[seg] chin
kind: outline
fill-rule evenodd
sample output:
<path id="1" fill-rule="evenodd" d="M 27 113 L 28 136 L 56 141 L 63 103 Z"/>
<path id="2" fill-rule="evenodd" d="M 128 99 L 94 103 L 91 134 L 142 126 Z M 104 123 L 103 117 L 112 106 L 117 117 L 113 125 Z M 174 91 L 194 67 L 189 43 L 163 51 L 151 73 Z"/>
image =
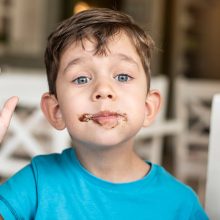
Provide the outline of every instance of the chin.
<path id="1" fill-rule="evenodd" d="M 100 140 L 92 141 L 90 142 L 89 145 L 103 148 L 107 148 L 116 146 L 120 145 L 123 141 L 122 140 L 108 139 L 98 139 Z"/>
<path id="2" fill-rule="evenodd" d="M 73 143 L 77 144 L 78 142 L 79 146 L 84 146 L 88 148 L 90 148 L 96 150 L 108 150 L 112 148 L 123 146 L 130 143 L 132 141 L 127 141 L 121 138 L 115 137 L 95 137 L 91 139 L 85 139 L 87 138 L 81 139 L 84 141 L 80 141 L 79 139 L 75 141 L 73 139 Z"/>
<path id="3" fill-rule="evenodd" d="M 110 136 L 112 137 L 99 137 L 96 139 L 91 140 L 91 142 L 88 142 L 88 144 L 96 149 L 105 150 L 103 149 L 110 150 L 108 149 L 118 148 L 124 146 L 130 146 L 132 142 L 133 139 L 130 137 L 123 138 L 120 136 L 121 137 L 116 136 L 118 137 Z"/>
<path id="4" fill-rule="evenodd" d="M 136 130 L 129 131 L 126 129 L 112 129 L 106 130 L 101 129 L 97 129 L 90 132 L 78 132 L 73 134 L 75 135 L 71 135 L 73 142 L 77 143 L 82 146 L 85 146 L 99 149 L 108 149 L 110 148 L 131 145 L 132 142 L 136 133 Z"/>

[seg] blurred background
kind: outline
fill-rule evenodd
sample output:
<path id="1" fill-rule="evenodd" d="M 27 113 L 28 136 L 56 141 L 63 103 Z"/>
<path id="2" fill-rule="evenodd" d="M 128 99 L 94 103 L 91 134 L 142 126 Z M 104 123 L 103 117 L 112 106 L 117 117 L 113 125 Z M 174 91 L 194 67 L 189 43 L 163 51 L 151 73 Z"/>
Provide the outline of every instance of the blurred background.
<path id="1" fill-rule="evenodd" d="M 43 57 L 47 36 L 60 22 L 77 12 L 92 7 L 105 7 L 123 11 L 131 15 L 138 24 L 152 36 L 156 44 L 156 49 L 153 56 L 152 65 L 152 71 L 153 81 L 161 77 L 166 85 L 163 117 L 156 124 L 155 130 L 145 135 L 140 135 L 139 141 L 147 145 L 146 139 L 154 139 L 156 134 L 162 134 L 156 148 L 160 148 L 156 162 L 162 164 L 174 175 L 194 188 L 203 201 L 204 197 L 208 144 L 209 125 L 211 100 L 214 93 L 220 92 L 220 1 L 216 0 L 107 0 L 29 0 L 0 0 L 0 66 L 1 96 L 11 86 L 21 91 L 21 84 L 16 83 L 17 78 L 21 79 L 24 75 L 33 77 L 23 80 L 31 85 L 31 80 L 34 79 L 33 83 L 42 82 L 38 77 L 43 77 L 44 69 Z M 31 157 L 45 150 L 38 150 L 31 152 L 25 146 L 22 154 L 20 147 L 15 147 L 15 142 L 10 140 L 17 131 L 25 128 L 16 129 L 12 121 L 12 129 L 5 141 L 0 147 L 0 175 L 3 179 L 13 174 L 18 168 L 23 166 L 25 162 L 20 164 L 14 160 L 10 162 L 11 166 L 6 158 L 17 156 L 23 158 Z M 39 100 L 30 105 L 25 117 L 23 114 L 28 98 L 25 102 L 21 103 L 17 116 L 21 122 L 33 113 Z M 147 159 L 145 150 L 140 150 L 140 154 Z M 61 143 L 67 137 L 63 135 L 57 143 Z M 40 121 L 36 113 L 34 114 L 35 121 Z M 11 75 L 15 76 L 13 85 L 11 84 L 12 80 Z M 28 133 L 32 132 L 29 122 Z M 29 98 L 33 101 L 33 97 L 29 93 Z M 35 132 L 34 139 L 38 137 Z M 24 90 L 23 96 L 27 95 Z M 8 80 L 10 85 L 6 85 Z M 192 103 L 196 103 L 194 108 Z M 199 157 L 195 156 L 198 152 Z M 188 171 L 194 171 L 189 174 Z M 194 136 L 190 137 L 195 132 Z"/>
<path id="2" fill-rule="evenodd" d="M 103 1 L 99 0 L 87 0 L 83 1 L 75 0 L 67 0 L 63 1 L 59 0 L 0 0 L 0 64 L 2 69 L 8 66 L 27 67 L 36 68 L 43 67 L 43 53 L 45 46 L 47 36 L 60 21 L 70 16 L 77 11 L 90 7 L 107 7 L 124 11 L 133 16 L 137 23 L 140 25 L 152 35 L 158 48 L 155 58 L 153 68 L 153 73 L 156 74 L 162 73 L 171 77 L 180 74 L 189 77 L 212 78 L 219 79 L 220 64 L 219 60 L 220 50 L 220 45 L 219 41 L 220 37 L 220 2 L 217 0 L 196 0 L 194 1 L 184 0 L 107 0 Z"/>

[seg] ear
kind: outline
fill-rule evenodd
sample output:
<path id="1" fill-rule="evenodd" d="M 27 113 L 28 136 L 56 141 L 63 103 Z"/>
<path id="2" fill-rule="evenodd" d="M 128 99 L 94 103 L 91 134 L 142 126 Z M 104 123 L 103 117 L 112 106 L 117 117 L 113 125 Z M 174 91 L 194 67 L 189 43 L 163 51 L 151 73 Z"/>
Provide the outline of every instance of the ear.
<path id="1" fill-rule="evenodd" d="M 42 95 L 41 100 L 41 107 L 42 111 L 49 122 L 53 127 L 59 130 L 63 130 L 66 126 L 62 116 L 58 102 L 56 97 L 55 96 L 48 93 L 46 93 Z"/>
<path id="2" fill-rule="evenodd" d="M 161 96 L 159 91 L 157 90 L 150 90 L 148 94 L 145 103 L 145 118 L 144 122 L 143 127 L 147 127 L 148 126 L 154 121 L 156 117 L 158 112 L 159 112 L 161 104 Z"/>

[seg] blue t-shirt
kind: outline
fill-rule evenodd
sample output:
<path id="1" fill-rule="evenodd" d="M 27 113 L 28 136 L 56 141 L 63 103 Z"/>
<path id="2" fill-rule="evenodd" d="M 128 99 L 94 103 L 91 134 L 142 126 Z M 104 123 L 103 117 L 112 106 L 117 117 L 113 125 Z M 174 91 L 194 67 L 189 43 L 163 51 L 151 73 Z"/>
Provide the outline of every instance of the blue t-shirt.
<path id="1" fill-rule="evenodd" d="M 35 157 L 30 164 L 0 186 L 0 212 L 5 220 L 18 219 L 38 219 L 42 220 L 46 219 L 79 220 L 140 220 L 189 220 L 204 220 L 208 219 L 201 206 L 194 192 L 188 187 L 179 182 L 160 166 L 151 163 L 151 170 L 144 178 L 137 181 L 126 183 L 112 183 L 96 177 L 85 169 L 79 162 L 73 149 L 65 149 L 62 154 L 53 154 Z"/>

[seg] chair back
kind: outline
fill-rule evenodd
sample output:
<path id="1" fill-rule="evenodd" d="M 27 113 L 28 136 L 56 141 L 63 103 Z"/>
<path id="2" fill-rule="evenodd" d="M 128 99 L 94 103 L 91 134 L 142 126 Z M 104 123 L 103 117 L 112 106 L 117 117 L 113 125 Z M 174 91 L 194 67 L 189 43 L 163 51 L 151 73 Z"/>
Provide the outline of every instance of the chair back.
<path id="1" fill-rule="evenodd" d="M 211 115 L 210 136 L 209 140 L 208 161 L 207 178 L 206 191 L 205 208 L 211 220 L 219 220 L 220 218 L 220 94 L 216 94 L 213 99 Z"/>
<path id="2" fill-rule="evenodd" d="M 196 191 L 203 205 L 204 204 L 205 196 L 205 191 L 207 167 L 208 147 L 210 124 L 211 107 L 212 99 L 215 94 L 220 92 L 220 80 L 196 79 L 182 78 L 180 77 L 176 79 L 175 86 L 175 101 L 174 105 L 177 119 L 182 121 L 183 129 L 181 135 L 178 135 L 175 141 L 176 143 L 174 149 L 174 170 L 175 176 L 183 182 L 192 186 Z"/>
<path id="3" fill-rule="evenodd" d="M 70 143 L 70 138 L 66 131 L 58 132 L 49 124 L 43 115 L 40 108 L 40 102 L 42 94 L 48 91 L 46 76 L 41 70 L 35 71 L 29 71 L 25 70 L 23 71 L 15 71 L 4 73 L 0 76 L 0 86 L 1 90 L 0 99 L 0 106 L 4 103 L 6 99 L 14 95 L 19 96 L 19 102 L 10 124 L 7 134 L 0 147 L 0 176 L 8 177 L 19 170 L 29 162 L 32 157 L 41 154 L 45 154 L 53 152 L 60 152 L 64 147 L 68 147 Z"/>
<path id="4" fill-rule="evenodd" d="M 209 135 L 210 117 L 211 111 L 211 104 L 213 95 L 220 92 L 220 81 L 216 80 L 192 79 L 181 78 L 177 78 L 175 90 L 175 100 L 174 107 L 175 105 L 176 118 L 182 121 L 184 128 L 182 134 L 178 136 L 176 143 L 175 152 L 175 162 L 174 166 L 176 170 L 176 176 L 184 182 L 186 182 L 187 178 L 206 178 L 207 156 L 208 145 Z"/>

